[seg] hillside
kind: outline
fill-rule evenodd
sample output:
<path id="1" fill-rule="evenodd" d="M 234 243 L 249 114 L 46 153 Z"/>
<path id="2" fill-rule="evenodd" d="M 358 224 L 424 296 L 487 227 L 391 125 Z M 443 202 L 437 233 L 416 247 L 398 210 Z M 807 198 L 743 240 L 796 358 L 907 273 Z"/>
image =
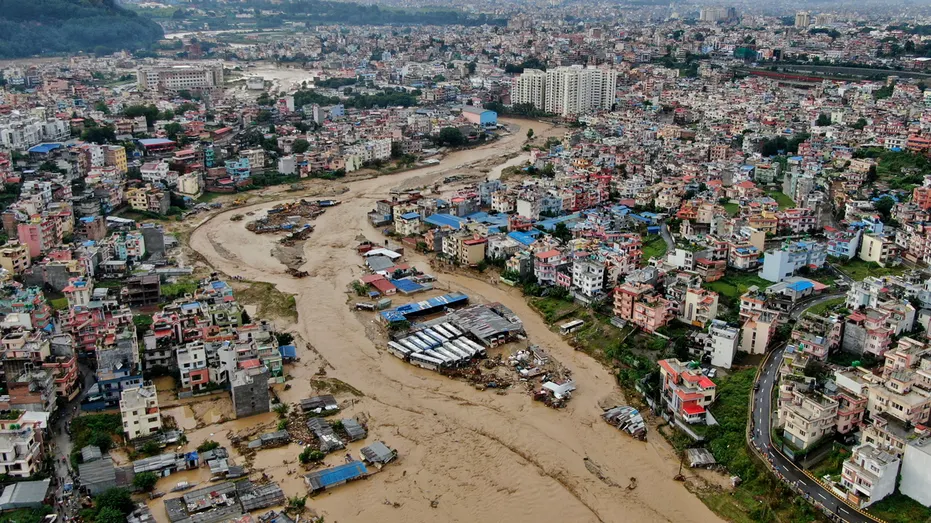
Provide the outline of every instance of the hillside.
<path id="1" fill-rule="evenodd" d="M 0 58 L 17 58 L 44 54 L 71 53 L 80 51 L 103 53 L 125 49 L 132 50 L 147 47 L 163 36 L 162 28 L 155 23 L 117 6 L 114 0 L 0 0 Z"/>

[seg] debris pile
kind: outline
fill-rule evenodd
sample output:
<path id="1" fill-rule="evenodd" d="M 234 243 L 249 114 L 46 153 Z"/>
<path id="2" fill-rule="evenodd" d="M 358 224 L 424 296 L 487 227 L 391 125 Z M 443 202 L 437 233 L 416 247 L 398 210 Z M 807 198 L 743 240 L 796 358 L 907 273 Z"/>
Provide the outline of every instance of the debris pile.
<path id="1" fill-rule="evenodd" d="M 602 414 L 602 418 L 608 423 L 642 441 L 645 440 L 647 431 L 645 423 L 642 416 L 637 409 L 629 406 L 617 406 L 607 410 Z"/>
<path id="2" fill-rule="evenodd" d="M 280 204 L 267 211 L 266 216 L 251 222 L 246 225 L 247 230 L 259 234 L 286 231 L 293 231 L 297 229 L 303 234 L 308 234 L 306 221 L 312 220 L 325 212 L 320 203 L 301 199 L 296 202 Z M 292 242 L 303 238 L 292 238 Z"/>
<path id="3" fill-rule="evenodd" d="M 509 365 L 513 367 L 522 381 L 527 382 L 533 393 L 534 399 L 554 408 L 561 408 L 567 403 L 576 387 L 569 370 L 563 367 L 549 356 L 540 346 L 531 345 L 526 349 L 519 350 L 508 358 Z"/>

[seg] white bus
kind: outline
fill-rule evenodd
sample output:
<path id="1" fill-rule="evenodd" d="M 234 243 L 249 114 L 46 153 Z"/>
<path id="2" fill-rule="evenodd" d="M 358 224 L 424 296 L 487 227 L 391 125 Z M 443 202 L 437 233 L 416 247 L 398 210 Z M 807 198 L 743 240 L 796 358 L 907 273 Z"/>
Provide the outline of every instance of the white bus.
<path id="1" fill-rule="evenodd" d="M 435 331 L 444 336 L 448 339 L 452 339 L 456 337 L 456 336 L 452 334 L 449 330 L 445 329 L 442 325 L 437 325 L 433 327 L 432 327 Z"/>
<path id="2" fill-rule="evenodd" d="M 446 356 L 431 349 L 431 350 L 424 351 L 423 355 L 424 354 L 440 361 L 445 365 L 449 365 L 449 364 L 453 363 L 453 359 Z"/>
<path id="3" fill-rule="evenodd" d="M 404 347 L 410 350 L 410 352 L 417 353 L 423 351 L 419 347 L 405 339 L 404 340 L 400 340 L 398 343 Z"/>
<path id="4" fill-rule="evenodd" d="M 469 346 L 476 350 L 478 356 L 483 357 L 486 355 L 486 351 L 484 347 L 475 342 L 470 339 L 463 337 L 458 340 L 465 343 Z"/>
<path id="5" fill-rule="evenodd" d="M 416 332 L 412 334 L 423 342 L 430 348 L 432 348 L 438 345 L 440 343 L 429 336 L 421 332 Z"/>
<path id="6" fill-rule="evenodd" d="M 389 341 L 387 349 L 393 355 L 401 359 L 406 359 L 412 352 L 411 350 L 393 341 Z"/>
<path id="7" fill-rule="evenodd" d="M 451 342 L 449 342 L 445 344 L 444 343 L 443 348 L 455 354 L 463 359 L 467 359 L 471 357 L 471 354 L 463 350 L 455 345 Z"/>
<path id="8" fill-rule="evenodd" d="M 443 335 L 436 330 L 431 328 L 428 328 L 423 331 L 428 335 L 436 339 L 442 343 L 448 342 L 448 337 Z"/>
<path id="9" fill-rule="evenodd" d="M 429 349 L 429 345 L 428 345 L 418 338 L 414 336 L 409 336 L 403 340 L 414 345 L 422 351 Z"/>
<path id="10" fill-rule="evenodd" d="M 560 326 L 560 333 L 563 335 L 567 335 L 581 327 L 585 321 L 577 319 L 566 323 Z"/>
<path id="11" fill-rule="evenodd" d="M 442 356 L 448 360 L 450 364 L 457 364 L 463 359 L 458 354 L 442 347 L 437 347 L 431 350 Z"/>
<path id="12" fill-rule="evenodd" d="M 468 355 L 469 359 L 475 357 L 476 351 L 472 348 L 459 340 L 454 340 L 448 343 L 450 346 L 455 348 L 461 352 L 463 352 Z"/>
<path id="13" fill-rule="evenodd" d="M 419 367 L 431 370 L 438 370 L 443 364 L 443 362 L 435 358 L 419 353 L 410 354 L 410 363 Z"/>
<path id="14" fill-rule="evenodd" d="M 462 336 L 463 334 L 462 332 L 451 324 L 447 322 L 442 324 L 443 328 L 447 329 L 450 333 L 456 336 Z"/>

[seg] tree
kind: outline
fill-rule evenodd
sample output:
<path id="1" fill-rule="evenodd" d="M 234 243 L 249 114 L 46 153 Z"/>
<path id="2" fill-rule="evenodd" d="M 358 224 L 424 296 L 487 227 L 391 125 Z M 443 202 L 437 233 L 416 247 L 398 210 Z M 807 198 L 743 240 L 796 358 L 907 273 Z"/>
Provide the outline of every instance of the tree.
<path id="1" fill-rule="evenodd" d="M 149 456 L 153 456 L 159 453 L 160 449 L 159 445 L 154 441 L 147 441 L 141 449 L 142 453 Z"/>
<path id="2" fill-rule="evenodd" d="M 831 118 L 827 115 L 823 113 L 821 113 L 818 117 L 815 123 L 816 123 L 817 126 L 827 126 L 831 125 Z"/>
<path id="3" fill-rule="evenodd" d="M 146 471 L 138 474 L 137 473 L 133 479 L 133 485 L 144 492 L 149 492 L 154 488 L 158 480 L 158 476 L 153 472 Z"/>
<path id="4" fill-rule="evenodd" d="M 95 110 L 99 111 L 106 115 L 110 115 L 110 110 L 108 105 L 107 105 L 105 101 L 101 100 L 100 100 L 95 103 Z"/>
<path id="5" fill-rule="evenodd" d="M 82 140 L 98 144 L 104 144 L 116 141 L 115 128 L 111 126 L 104 126 L 100 127 L 93 127 L 85 128 L 81 136 Z"/>
<path id="6" fill-rule="evenodd" d="M 566 242 L 572 239 L 572 233 L 564 222 L 559 222 L 561 223 L 557 223 L 552 234 L 556 238 L 562 241 L 562 242 Z"/>
<path id="7" fill-rule="evenodd" d="M 100 510 L 99 511 L 94 519 L 95 523 L 122 523 L 126 521 L 126 515 L 113 508 L 107 507 Z"/>
<path id="8" fill-rule="evenodd" d="M 178 138 L 179 134 L 183 134 L 184 130 L 183 126 L 179 123 L 175 122 L 172 122 L 165 125 L 164 129 L 168 138 L 171 140 L 176 141 Z"/>
<path id="9" fill-rule="evenodd" d="M 883 215 L 883 221 L 889 221 L 891 215 L 891 211 L 894 206 L 896 202 L 892 197 L 888 196 L 883 196 L 874 205 L 875 209 Z"/>
<path id="10" fill-rule="evenodd" d="M 188 90 L 181 90 L 178 92 L 178 96 L 183 99 L 188 100 L 192 100 L 193 98 L 191 92 Z"/>
<path id="11" fill-rule="evenodd" d="M 152 104 L 147 105 L 135 105 L 127 107 L 124 111 L 123 114 L 128 117 L 133 118 L 140 116 L 145 116 L 147 124 L 150 128 L 158 116 L 159 112 L 156 106 Z"/>
<path id="12" fill-rule="evenodd" d="M 207 440 L 197 447 L 197 451 L 201 453 L 216 449 L 220 447 L 220 445 L 218 442 L 211 440 Z"/>
<path id="13" fill-rule="evenodd" d="M 106 452 L 113 447 L 113 442 L 112 438 L 109 434 L 102 432 L 96 432 L 92 434 L 88 442 L 92 445 L 100 448 L 102 452 Z"/>
<path id="14" fill-rule="evenodd" d="M 439 137 L 439 143 L 454 146 L 462 146 L 465 142 L 465 137 L 459 129 L 454 127 L 445 127 L 440 130 Z"/>
<path id="15" fill-rule="evenodd" d="M 128 514 L 134 510 L 134 504 L 128 491 L 122 488 L 112 488 L 105 491 L 98 496 L 95 503 L 96 508 L 100 511 L 107 509 L 113 509 L 123 515 Z"/>
<path id="16" fill-rule="evenodd" d="M 534 130 L 531 128 L 529 128 L 527 132 L 527 138 L 528 140 L 532 140 L 534 136 Z"/>
<path id="17" fill-rule="evenodd" d="M 292 147 L 292 151 L 297 154 L 303 154 L 308 150 L 310 146 L 309 142 L 305 139 L 298 139 L 293 142 Z"/>

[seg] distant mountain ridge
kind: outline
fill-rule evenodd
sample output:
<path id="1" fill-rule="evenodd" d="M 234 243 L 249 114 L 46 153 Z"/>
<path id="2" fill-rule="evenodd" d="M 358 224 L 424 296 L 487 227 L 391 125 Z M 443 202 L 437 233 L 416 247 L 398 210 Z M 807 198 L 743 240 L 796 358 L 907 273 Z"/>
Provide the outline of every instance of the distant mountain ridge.
<path id="1" fill-rule="evenodd" d="M 125 49 L 134 50 L 147 47 L 164 36 L 158 24 L 120 7 L 115 0 L 0 0 L 0 58 L 18 58 L 36 55 L 87 52 L 107 53 Z"/>

